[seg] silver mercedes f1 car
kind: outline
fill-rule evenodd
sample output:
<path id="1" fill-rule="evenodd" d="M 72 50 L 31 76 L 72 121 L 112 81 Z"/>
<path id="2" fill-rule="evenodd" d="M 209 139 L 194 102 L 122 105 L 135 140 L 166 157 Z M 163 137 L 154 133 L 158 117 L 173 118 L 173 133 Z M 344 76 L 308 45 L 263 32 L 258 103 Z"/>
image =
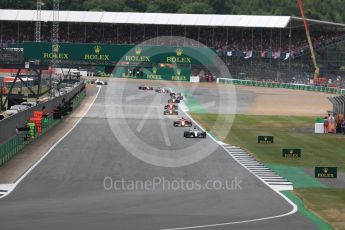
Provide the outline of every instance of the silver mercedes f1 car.
<path id="1" fill-rule="evenodd" d="M 187 131 L 184 131 L 184 137 L 187 138 L 206 138 L 206 132 L 201 130 L 196 127 L 194 127 Z"/>

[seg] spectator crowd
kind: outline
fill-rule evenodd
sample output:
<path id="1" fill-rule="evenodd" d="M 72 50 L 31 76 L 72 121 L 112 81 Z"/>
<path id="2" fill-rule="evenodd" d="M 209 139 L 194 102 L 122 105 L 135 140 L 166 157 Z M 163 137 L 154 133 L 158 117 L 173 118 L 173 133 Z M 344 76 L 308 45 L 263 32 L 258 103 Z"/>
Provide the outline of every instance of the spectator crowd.
<path id="1" fill-rule="evenodd" d="M 146 25 L 105 24 L 64 23 L 60 23 L 59 34 L 59 42 L 95 43 L 126 44 L 134 44 L 143 43 L 154 45 L 193 46 L 205 45 L 209 47 L 214 47 L 221 56 L 225 56 L 231 52 L 236 51 L 247 52 L 247 55 L 254 51 L 263 52 L 272 52 L 291 53 L 291 55 L 299 55 L 308 52 L 308 46 L 305 34 L 303 28 L 299 28 L 290 30 L 289 28 L 284 29 L 262 28 L 237 28 L 215 27 L 176 26 Z M 6 22 L 2 21 L 0 31 L 0 42 L 2 46 L 7 46 L 11 44 L 21 43 L 24 41 L 34 41 L 35 33 L 35 22 Z M 314 46 L 317 48 L 345 39 L 345 33 L 340 31 L 311 31 Z M 41 30 L 41 41 L 50 41 L 51 23 L 42 23 Z"/>

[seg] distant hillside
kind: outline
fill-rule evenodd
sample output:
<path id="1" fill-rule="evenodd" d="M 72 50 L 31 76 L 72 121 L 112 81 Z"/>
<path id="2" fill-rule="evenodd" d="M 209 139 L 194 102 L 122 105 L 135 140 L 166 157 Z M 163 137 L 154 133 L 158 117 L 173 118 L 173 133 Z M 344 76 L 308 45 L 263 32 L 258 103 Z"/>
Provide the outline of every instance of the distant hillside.
<path id="1" fill-rule="evenodd" d="M 60 0 L 60 10 L 103 11 L 125 11 L 148 12 L 186 13 L 197 13 L 206 14 L 210 13 L 217 14 L 247 14 L 251 15 L 255 14 L 260 15 L 287 15 L 300 16 L 297 4 L 297 0 Z M 303 0 L 304 7 L 307 17 L 310 18 L 345 23 L 345 15 L 343 11 L 345 0 L 333 0 L 329 1 L 323 0 Z M 36 0 L 0 0 L 0 8 L 15 9 L 36 9 Z M 52 9 L 52 0 L 43 0 L 44 4 L 43 9 Z"/>

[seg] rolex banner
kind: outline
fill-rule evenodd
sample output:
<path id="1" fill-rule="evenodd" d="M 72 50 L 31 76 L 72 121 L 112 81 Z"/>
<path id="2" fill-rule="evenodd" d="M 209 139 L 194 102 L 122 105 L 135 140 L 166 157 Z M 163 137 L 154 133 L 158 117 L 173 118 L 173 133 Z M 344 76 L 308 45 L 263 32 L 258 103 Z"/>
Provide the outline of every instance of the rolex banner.
<path id="1" fill-rule="evenodd" d="M 133 68 L 124 67 L 120 67 L 116 68 L 115 69 L 111 75 L 111 76 L 119 78 L 127 78 L 140 79 L 157 80 L 180 81 L 190 81 L 190 76 L 191 72 L 190 68 L 184 67 L 164 67 L 155 66 L 148 68 L 148 67 L 139 72 L 133 71 Z"/>
<path id="2" fill-rule="evenodd" d="M 301 149 L 282 149 L 282 156 L 286 158 L 300 158 L 301 156 Z"/>
<path id="3" fill-rule="evenodd" d="M 147 79 L 157 79 L 175 81 L 190 81 L 190 75 L 191 73 L 190 68 L 174 67 L 156 67 L 154 66 L 147 75 Z"/>
<path id="4" fill-rule="evenodd" d="M 261 144 L 273 144 L 274 142 L 274 137 L 272 136 L 258 136 L 258 143 Z"/>
<path id="5" fill-rule="evenodd" d="M 53 58 L 63 61 L 79 61 L 86 62 L 109 63 L 125 62 L 129 63 L 158 64 L 158 63 L 181 64 L 187 65 L 190 64 L 204 64 L 209 65 L 214 63 L 216 59 L 216 54 L 212 49 L 201 47 L 181 47 L 159 46 L 121 45 L 99 44 L 65 43 L 54 44 L 46 42 L 25 42 L 23 46 L 25 60 L 50 60 Z"/>
<path id="6" fill-rule="evenodd" d="M 337 178 L 337 167 L 315 167 L 315 177 L 318 178 Z"/>

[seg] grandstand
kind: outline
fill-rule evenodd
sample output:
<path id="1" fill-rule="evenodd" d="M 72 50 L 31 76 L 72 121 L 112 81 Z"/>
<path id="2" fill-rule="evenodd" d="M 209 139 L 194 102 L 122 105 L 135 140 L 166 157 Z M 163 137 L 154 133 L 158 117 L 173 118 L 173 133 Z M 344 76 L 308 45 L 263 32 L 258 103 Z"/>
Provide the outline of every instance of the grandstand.
<path id="1" fill-rule="evenodd" d="M 150 13 L 89 12 L 75 11 L 59 11 L 59 42 L 84 43 L 120 44 L 137 44 L 149 40 L 148 45 L 175 46 L 200 46 L 194 40 L 215 49 L 218 55 L 224 60 L 233 76 L 237 78 L 304 82 L 308 81 L 313 72 L 303 26 L 301 18 L 286 16 L 260 16 L 238 15 L 213 15 Z M 344 24 L 313 20 L 309 20 L 310 28 L 314 46 L 316 50 L 321 76 L 337 79 L 344 75 L 345 65 L 343 56 L 345 35 Z M 23 41 L 34 41 L 35 32 L 36 10 L 0 10 L 0 31 L 1 57 L 3 61 L 24 61 L 21 55 Z M 42 11 L 41 18 L 42 22 L 41 41 L 50 42 L 53 13 L 52 11 Z"/>

